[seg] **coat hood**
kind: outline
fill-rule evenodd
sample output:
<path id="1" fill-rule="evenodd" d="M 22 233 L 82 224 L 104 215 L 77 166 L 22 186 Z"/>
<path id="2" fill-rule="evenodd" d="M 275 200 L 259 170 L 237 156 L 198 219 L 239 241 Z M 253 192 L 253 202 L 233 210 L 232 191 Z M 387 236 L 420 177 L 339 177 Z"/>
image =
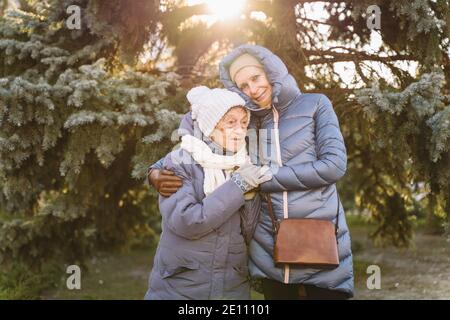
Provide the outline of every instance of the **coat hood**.
<path id="1" fill-rule="evenodd" d="M 272 99 L 273 104 L 277 109 L 281 109 L 287 105 L 299 94 L 301 93 L 295 80 L 289 73 L 286 66 L 280 58 L 269 50 L 261 46 L 248 44 L 237 47 L 222 59 L 219 65 L 219 73 L 220 79 L 226 89 L 236 92 L 245 100 L 246 106 L 250 111 L 254 112 L 260 117 L 269 111 L 260 107 L 252 101 L 249 97 L 239 90 L 235 83 L 231 79 L 229 72 L 230 65 L 236 58 L 245 53 L 251 54 L 259 60 L 264 67 L 267 77 L 273 88 Z"/>

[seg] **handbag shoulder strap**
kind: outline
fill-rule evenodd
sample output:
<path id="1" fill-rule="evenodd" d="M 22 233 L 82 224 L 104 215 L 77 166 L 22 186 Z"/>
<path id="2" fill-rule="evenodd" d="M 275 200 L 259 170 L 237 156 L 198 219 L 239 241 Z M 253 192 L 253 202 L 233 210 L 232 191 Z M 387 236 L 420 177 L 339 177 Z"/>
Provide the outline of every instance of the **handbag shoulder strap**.
<path id="1" fill-rule="evenodd" d="M 272 222 L 272 227 L 273 235 L 274 239 L 275 239 L 279 229 L 279 222 L 275 217 L 273 210 L 273 208 L 270 193 L 261 193 L 266 201 L 268 205 L 268 212 Z"/>
<path id="2" fill-rule="evenodd" d="M 270 193 L 265 193 L 261 192 L 262 197 L 266 200 L 268 207 L 268 212 L 272 222 L 272 228 L 274 240 L 276 241 L 276 236 L 278 232 L 279 226 L 279 221 L 277 221 L 274 214 L 273 209 Z M 261 126 L 261 118 L 257 116 L 256 121 L 256 130 L 258 149 L 258 155 L 259 153 L 259 141 L 260 143 L 259 137 L 259 133 Z"/>

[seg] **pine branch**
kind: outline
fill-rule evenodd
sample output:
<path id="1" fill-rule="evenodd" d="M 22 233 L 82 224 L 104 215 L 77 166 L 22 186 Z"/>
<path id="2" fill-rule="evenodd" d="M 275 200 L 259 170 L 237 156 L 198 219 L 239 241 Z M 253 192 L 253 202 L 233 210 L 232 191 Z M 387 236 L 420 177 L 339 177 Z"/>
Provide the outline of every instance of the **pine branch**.
<path id="1" fill-rule="evenodd" d="M 305 54 L 309 56 L 333 56 L 329 58 L 310 58 L 309 64 L 318 64 L 333 63 L 347 61 L 368 61 L 366 60 L 382 62 L 403 61 L 407 60 L 412 61 L 416 61 L 416 59 L 410 55 L 396 54 L 398 55 L 383 57 L 378 55 L 368 54 L 363 52 L 351 53 L 334 52 L 329 50 L 305 50 Z"/>

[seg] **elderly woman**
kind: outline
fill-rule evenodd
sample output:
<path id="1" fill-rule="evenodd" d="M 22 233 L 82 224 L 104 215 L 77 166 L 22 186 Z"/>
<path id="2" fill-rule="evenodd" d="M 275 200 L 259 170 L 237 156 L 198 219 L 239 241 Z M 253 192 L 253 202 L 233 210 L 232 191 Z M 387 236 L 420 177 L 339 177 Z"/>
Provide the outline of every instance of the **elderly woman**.
<path id="1" fill-rule="evenodd" d="M 169 198 L 159 197 L 159 207 L 162 217 L 162 232 L 155 257 L 146 299 L 250 299 L 250 292 L 248 279 L 247 250 L 244 238 L 247 228 L 245 224 L 259 214 L 260 209 L 255 203 L 257 199 L 245 201 L 244 195 L 272 177 L 266 173 L 269 168 L 252 165 L 247 154 L 245 138 L 251 113 L 245 109 L 243 99 L 236 94 L 224 89 L 211 89 L 204 87 L 197 87 L 189 91 L 187 96 L 192 108 L 192 118 L 202 135 L 185 134 L 182 138 L 181 148 L 171 153 L 165 158 L 163 166 L 183 179 L 183 186 Z"/>
<path id="2" fill-rule="evenodd" d="M 347 159 L 345 146 L 336 115 L 329 99 L 321 94 L 302 94 L 295 81 L 280 58 L 265 48 L 257 45 L 241 45 L 223 58 L 220 64 L 220 79 L 226 88 L 237 93 L 245 100 L 247 109 L 251 111 L 252 119 L 249 128 L 259 127 L 259 151 L 256 157 L 260 163 L 269 163 L 273 170 L 273 179 L 260 185 L 260 189 L 270 197 L 274 214 L 277 220 L 288 218 L 313 218 L 335 222 L 338 216 L 338 245 L 339 267 L 330 270 L 301 266 L 275 265 L 273 257 L 274 240 L 268 202 L 262 201 L 260 218 L 250 245 L 249 271 L 253 278 L 262 279 L 264 295 L 266 299 L 344 299 L 352 297 L 354 288 L 352 256 L 350 238 L 343 209 L 338 197 L 336 183 L 346 172 Z M 161 192 L 170 195 L 180 181 L 170 172 L 160 171 L 158 162 L 149 173 L 149 181 Z"/>

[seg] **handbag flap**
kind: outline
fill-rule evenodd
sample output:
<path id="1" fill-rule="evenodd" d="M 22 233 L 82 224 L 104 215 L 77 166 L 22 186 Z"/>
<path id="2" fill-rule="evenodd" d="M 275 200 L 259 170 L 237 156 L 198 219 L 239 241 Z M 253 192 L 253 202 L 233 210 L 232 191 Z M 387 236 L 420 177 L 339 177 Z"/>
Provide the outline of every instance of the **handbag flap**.
<path id="1" fill-rule="evenodd" d="M 280 222 L 274 250 L 274 260 L 278 264 L 288 263 L 309 266 L 315 266 L 325 268 L 327 267 L 332 268 L 339 266 L 339 261 L 337 244 L 335 230 L 335 226 L 331 221 L 314 219 L 285 219 Z"/>

